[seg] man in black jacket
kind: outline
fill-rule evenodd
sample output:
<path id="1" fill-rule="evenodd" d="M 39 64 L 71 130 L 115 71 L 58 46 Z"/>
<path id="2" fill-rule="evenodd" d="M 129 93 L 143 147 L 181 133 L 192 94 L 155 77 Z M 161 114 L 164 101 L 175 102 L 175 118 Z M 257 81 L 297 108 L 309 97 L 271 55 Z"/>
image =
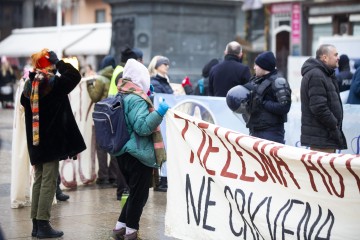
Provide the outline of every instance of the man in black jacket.
<path id="1" fill-rule="evenodd" d="M 350 88 L 353 75 L 353 74 L 350 70 L 350 61 L 347 55 L 345 54 L 344 54 L 340 56 L 338 64 L 339 65 L 338 69 L 339 71 L 336 75 L 339 86 L 339 91 L 341 92 L 349 90 Z"/>
<path id="2" fill-rule="evenodd" d="M 335 70 L 338 66 L 339 56 L 335 46 L 328 44 L 322 44 L 316 52 L 316 58 L 310 58 L 306 60 L 301 69 L 302 78 L 301 87 L 301 109 L 302 113 L 301 122 L 301 145 L 310 147 L 311 150 L 334 153 L 336 149 L 347 149 L 346 139 L 342 130 L 343 112 L 342 104 L 339 92 L 339 88 L 335 74 Z"/>
<path id="3" fill-rule="evenodd" d="M 209 77 L 209 96 L 225 97 L 228 91 L 234 86 L 246 84 L 249 80 L 251 76 L 249 67 L 242 64 L 241 62 L 242 52 L 242 47 L 238 42 L 234 41 L 227 44 L 224 54 L 225 54 L 224 61 L 218 64 L 211 69 Z"/>
<path id="4" fill-rule="evenodd" d="M 289 85 L 285 79 L 277 75 L 276 62 L 276 58 L 272 52 L 267 51 L 258 55 L 254 63 L 255 76 L 251 78 L 249 83 L 244 85 L 244 86 L 250 90 L 248 101 L 248 108 L 249 118 L 246 125 L 250 132 L 250 135 L 260 138 L 280 143 L 285 143 L 284 138 L 285 133 L 284 124 L 287 119 L 287 113 L 289 112 L 291 105 L 291 90 Z"/>

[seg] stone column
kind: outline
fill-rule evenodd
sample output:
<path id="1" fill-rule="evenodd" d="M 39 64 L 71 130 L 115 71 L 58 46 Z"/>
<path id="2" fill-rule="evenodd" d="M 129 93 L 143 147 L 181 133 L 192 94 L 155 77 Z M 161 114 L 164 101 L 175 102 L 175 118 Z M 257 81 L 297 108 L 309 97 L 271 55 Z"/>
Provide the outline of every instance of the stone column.
<path id="1" fill-rule="evenodd" d="M 146 66 L 154 55 L 162 55 L 170 58 L 170 65 L 169 76 L 173 82 L 180 82 L 185 76 L 189 76 L 192 81 L 198 80 L 201 75 L 201 71 L 204 65 L 212 58 L 222 58 L 227 43 L 236 39 L 236 19 L 242 2 L 238 1 L 223 0 L 221 1 L 215 0 L 211 1 L 201 0 L 154 0 L 150 1 L 136 0 L 103 0 L 110 4 L 112 9 L 112 21 L 113 25 L 112 44 L 112 53 L 119 55 L 121 49 L 125 44 L 139 48 L 144 52 L 144 62 Z"/>

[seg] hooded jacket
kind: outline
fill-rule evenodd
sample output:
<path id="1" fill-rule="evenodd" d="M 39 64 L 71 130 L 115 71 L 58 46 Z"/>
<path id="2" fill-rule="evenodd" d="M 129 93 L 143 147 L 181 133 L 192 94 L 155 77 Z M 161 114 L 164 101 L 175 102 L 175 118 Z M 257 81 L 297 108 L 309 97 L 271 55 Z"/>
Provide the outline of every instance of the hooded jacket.
<path id="1" fill-rule="evenodd" d="M 354 66 L 356 70 L 353 76 L 351 84 L 348 98 L 347 103 L 350 104 L 360 104 L 360 60 L 357 60 L 354 65 Z"/>
<path id="2" fill-rule="evenodd" d="M 138 95 L 129 92 L 123 99 L 126 124 L 130 137 L 129 141 L 125 144 L 118 155 L 122 155 L 126 152 L 138 159 L 141 163 L 149 167 L 158 167 L 156 157 L 152 135 L 155 130 L 160 124 L 163 118 L 157 111 L 150 111 L 148 102 Z M 133 59 L 129 59 L 124 68 L 123 75 L 124 79 L 129 79 L 136 85 L 141 88 L 143 92 L 147 92 L 150 87 L 150 77 L 147 68 L 140 63 Z M 120 92 L 124 90 L 120 85 Z"/>
<path id="3" fill-rule="evenodd" d="M 327 66 L 318 59 L 310 58 L 303 64 L 301 70 L 302 78 L 300 94 L 301 92 L 301 109 L 302 113 L 301 122 L 301 145 L 319 148 L 346 149 L 347 145 L 345 137 L 342 129 L 343 113 L 343 109 L 337 82 L 335 75 L 335 71 Z"/>
<path id="4" fill-rule="evenodd" d="M 112 66 L 108 66 L 103 69 L 101 69 L 95 77 L 95 84 L 88 84 L 87 87 L 88 92 L 91 99 L 95 103 L 107 97 L 109 92 L 110 80 L 112 76 L 114 70 Z"/>
<path id="5" fill-rule="evenodd" d="M 353 75 L 353 74 L 350 70 L 349 58 L 345 55 L 343 55 L 340 57 L 338 70 L 339 70 L 338 74 L 336 75 L 338 82 L 339 87 L 339 91 L 342 92 L 350 89 L 351 82 Z"/>

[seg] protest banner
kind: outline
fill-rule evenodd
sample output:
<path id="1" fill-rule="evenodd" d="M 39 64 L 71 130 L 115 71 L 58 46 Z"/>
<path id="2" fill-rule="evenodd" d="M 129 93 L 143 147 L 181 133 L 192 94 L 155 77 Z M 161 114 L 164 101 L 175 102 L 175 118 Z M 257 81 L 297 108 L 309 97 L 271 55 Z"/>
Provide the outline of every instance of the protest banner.
<path id="1" fill-rule="evenodd" d="M 60 162 L 60 172 L 63 185 L 68 188 L 74 188 L 79 185 L 90 184 L 96 180 L 98 168 L 98 164 L 96 154 L 95 140 L 92 115 L 94 104 L 92 103 L 86 88 L 86 79 L 83 79 L 78 85 L 69 95 L 72 109 L 77 123 L 86 143 L 87 149 L 79 154 L 77 160 L 68 159 Z M 227 107 L 225 98 L 221 97 L 211 97 L 182 95 L 155 94 L 155 109 L 161 96 L 172 108 L 182 112 L 222 127 L 228 128 L 241 133 L 248 134 L 248 130 L 245 126 L 245 122 L 242 119 L 241 115 L 236 115 Z M 344 107 L 344 115 L 343 128 L 348 144 L 348 150 L 337 151 L 340 153 L 347 153 L 360 154 L 360 128 L 357 127 L 360 116 L 360 105 L 352 105 L 346 104 Z M 305 148 L 301 146 L 300 141 L 301 112 L 300 107 L 300 103 L 294 102 L 288 115 L 288 121 L 285 125 L 285 137 L 286 145 Z M 162 121 L 161 128 L 163 134 L 167 134 L 165 129 L 166 121 Z M 166 135 L 164 135 L 165 145 L 167 144 Z"/>
<path id="2" fill-rule="evenodd" d="M 281 144 L 257 138 L 209 123 L 171 108 L 166 115 L 167 162 L 169 187 L 167 194 L 167 206 L 165 220 L 165 230 L 167 235 L 181 239 L 358 239 L 360 230 L 357 218 L 360 213 L 360 155 L 350 154 L 329 154 Z"/>

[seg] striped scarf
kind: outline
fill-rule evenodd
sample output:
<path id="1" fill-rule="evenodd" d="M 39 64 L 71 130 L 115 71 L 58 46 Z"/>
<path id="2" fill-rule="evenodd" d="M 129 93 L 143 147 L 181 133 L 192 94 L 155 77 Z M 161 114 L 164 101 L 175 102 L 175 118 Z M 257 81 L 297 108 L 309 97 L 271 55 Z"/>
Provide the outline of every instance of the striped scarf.
<path id="1" fill-rule="evenodd" d="M 32 81 L 28 81 L 25 83 L 24 90 L 24 94 L 25 96 L 30 98 L 30 102 L 32 113 L 32 132 L 33 144 L 34 146 L 38 146 L 40 142 L 39 129 L 39 118 L 40 120 L 39 113 L 39 101 L 40 95 L 43 96 L 47 94 L 47 93 L 51 91 L 51 87 L 50 84 L 47 84 L 53 75 L 53 74 L 46 71 L 47 70 L 42 70 L 36 69 L 36 74 L 33 80 Z M 38 86 L 43 85 L 40 87 Z M 31 88 L 30 86 L 31 83 Z"/>
<path id="2" fill-rule="evenodd" d="M 139 96 L 145 100 L 147 102 L 148 106 L 149 112 L 151 112 L 155 110 L 152 102 L 146 93 L 143 92 L 142 88 L 141 88 L 130 80 L 128 79 L 119 79 L 118 85 L 118 89 L 120 93 L 129 94 L 135 94 Z M 165 160 L 166 162 L 166 154 L 164 145 L 163 140 L 160 129 L 160 125 L 153 131 L 152 136 L 154 147 L 157 165 L 160 166 Z"/>

